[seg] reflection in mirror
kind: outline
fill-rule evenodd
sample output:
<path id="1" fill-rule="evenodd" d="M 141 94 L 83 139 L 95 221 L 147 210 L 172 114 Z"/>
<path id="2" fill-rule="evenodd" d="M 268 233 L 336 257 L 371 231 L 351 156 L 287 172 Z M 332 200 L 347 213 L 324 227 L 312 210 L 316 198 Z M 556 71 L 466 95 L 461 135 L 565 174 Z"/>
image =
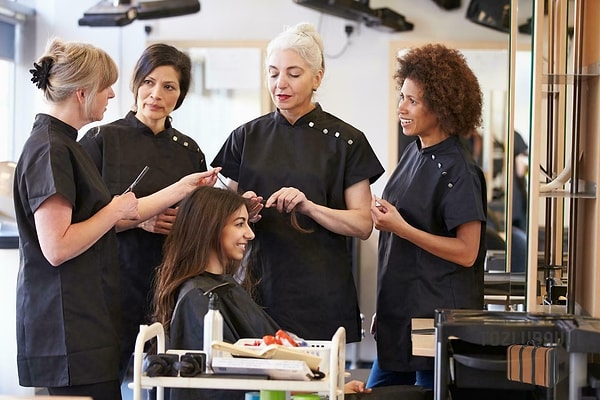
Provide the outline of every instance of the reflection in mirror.
<path id="1" fill-rule="evenodd" d="M 543 116 L 536 128 L 537 148 L 542 149 L 539 154 L 540 182 L 534 182 L 538 187 L 540 200 L 532 203 L 531 210 L 537 213 L 539 225 L 538 279 L 543 279 L 542 298 L 536 305 L 543 304 L 561 312 L 575 313 L 577 297 L 576 288 L 580 287 L 575 280 L 577 266 L 585 264 L 578 260 L 582 253 L 578 237 L 582 232 L 578 226 L 587 225 L 581 223 L 580 208 L 586 204 L 583 199 L 595 197 L 595 183 L 584 179 L 583 168 L 587 150 L 583 144 L 588 132 L 583 121 L 587 104 L 586 98 L 587 88 L 587 66 L 584 60 L 583 2 L 564 1 L 549 3 L 537 33 L 541 36 L 543 59 L 542 72 L 544 79 L 540 92 L 541 96 L 539 113 Z"/>
<path id="2" fill-rule="evenodd" d="M 197 141 L 206 156 L 207 165 L 210 163 L 233 129 L 244 123 L 270 111 L 271 103 L 268 92 L 265 87 L 265 74 L 263 65 L 266 43 L 260 42 L 168 42 L 172 45 L 186 52 L 192 60 L 192 84 L 183 106 L 172 114 L 178 129 L 187 134 Z"/>

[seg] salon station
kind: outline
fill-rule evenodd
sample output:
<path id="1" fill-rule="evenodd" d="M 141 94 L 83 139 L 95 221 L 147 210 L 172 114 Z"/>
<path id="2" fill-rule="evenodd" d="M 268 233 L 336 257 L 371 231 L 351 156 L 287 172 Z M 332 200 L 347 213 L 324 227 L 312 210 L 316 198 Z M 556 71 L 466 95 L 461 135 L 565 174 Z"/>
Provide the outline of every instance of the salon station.
<path id="1" fill-rule="evenodd" d="M 324 382 L 290 382 L 214 379 L 210 382 L 185 379 L 189 387 L 259 390 L 304 390 L 321 394 L 321 398 L 385 399 L 600 399 L 600 202 L 597 189 L 600 167 L 600 0 L 117 0 L 113 1 L 83 0 L 0 0 L 0 243 L 2 312 L 5 327 L 0 334 L 0 399 L 37 398 L 36 390 L 19 386 L 16 369 L 15 304 L 19 243 L 12 195 L 15 163 L 43 101 L 31 84 L 28 69 L 51 37 L 88 42 L 105 49 L 117 63 L 121 75 L 114 87 L 115 95 L 101 122 L 118 120 L 131 107 L 128 75 L 141 51 L 150 43 L 168 43 L 186 52 L 192 60 L 192 85 L 185 104 L 172 114 L 178 128 L 195 139 L 211 161 L 231 131 L 241 124 L 273 110 L 262 66 L 268 41 L 285 26 L 307 20 L 315 25 L 324 38 L 327 73 L 315 97 L 326 109 L 364 131 L 386 171 L 370 188 L 379 197 L 406 144 L 397 116 L 398 90 L 392 78 L 399 51 L 433 41 L 462 50 L 484 93 L 482 128 L 471 137 L 472 151 L 485 176 L 487 187 L 487 251 L 484 272 L 484 310 L 437 309 L 433 318 L 413 319 L 412 331 L 413 355 L 435 358 L 434 389 L 345 395 L 342 384 L 349 379 L 366 380 L 377 349 L 368 327 L 375 310 L 377 283 L 377 230 L 367 239 L 353 242 L 353 272 L 359 298 L 364 335 L 359 343 L 345 343 L 343 331 L 332 338 L 325 362 L 329 374 Z M 154 381 L 142 375 L 140 355 L 136 354 L 139 364 L 131 381 L 123 385 L 123 399 L 141 400 L 142 387 L 185 385 L 174 378 Z M 139 338 L 143 341 L 162 335 L 160 330 L 147 329 Z"/>

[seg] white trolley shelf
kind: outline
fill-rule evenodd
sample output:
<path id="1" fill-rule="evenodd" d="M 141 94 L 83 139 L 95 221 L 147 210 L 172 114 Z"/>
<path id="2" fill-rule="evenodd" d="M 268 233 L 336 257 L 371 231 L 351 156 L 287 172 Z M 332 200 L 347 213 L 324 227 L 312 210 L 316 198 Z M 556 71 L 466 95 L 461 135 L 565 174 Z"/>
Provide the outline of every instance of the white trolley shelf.
<path id="1" fill-rule="evenodd" d="M 322 394 L 328 394 L 330 400 L 344 400 L 345 360 L 345 347 L 346 337 L 344 328 L 340 327 L 333 336 L 331 342 L 320 342 L 330 346 L 329 356 L 328 365 L 328 370 L 324 379 L 309 381 L 257 379 L 238 379 L 234 377 L 225 377 L 221 378 L 212 376 L 201 375 L 194 377 L 149 377 L 144 374 L 142 368 L 144 353 L 144 346 L 147 341 L 155 337 L 157 338 L 157 353 L 165 353 L 165 335 L 161 323 L 155 323 L 151 325 L 140 325 L 140 331 L 137 337 L 135 346 L 133 380 L 129 387 L 133 389 L 133 400 L 142 400 L 142 389 L 157 387 L 157 400 L 164 400 L 164 387 L 216 389 L 245 390 L 275 390 L 305 392 L 318 392 Z"/>

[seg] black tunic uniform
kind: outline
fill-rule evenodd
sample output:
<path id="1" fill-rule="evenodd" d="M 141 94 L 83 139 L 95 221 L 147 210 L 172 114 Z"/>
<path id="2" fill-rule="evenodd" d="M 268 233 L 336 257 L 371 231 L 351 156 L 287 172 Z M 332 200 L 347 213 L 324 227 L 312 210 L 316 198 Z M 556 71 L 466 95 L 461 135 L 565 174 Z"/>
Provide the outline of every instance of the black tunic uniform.
<path id="1" fill-rule="evenodd" d="M 41 252 L 33 214 L 43 202 L 54 194 L 60 194 L 72 204 L 72 223 L 83 222 L 111 201 L 111 196 L 91 159 L 76 141 L 77 133 L 76 129 L 48 115 L 38 114 L 34 123 L 31 135 L 25 144 L 15 172 L 15 207 L 20 239 L 20 266 L 17 285 L 17 356 L 19 381 L 22 386 L 53 387 L 98 383 L 118 379 L 118 358 L 119 350 L 118 325 L 119 301 L 117 243 L 114 229 L 108 232 L 82 254 L 54 268 Z"/>
<path id="2" fill-rule="evenodd" d="M 376 335 L 379 367 L 385 370 L 400 371 L 428 370 L 433 368 L 433 359 L 429 357 L 413 357 L 410 332 L 411 318 L 433 318 L 435 308 L 483 308 L 483 264 L 485 252 L 486 193 L 484 175 L 464 150 L 456 137 L 451 137 L 436 145 L 421 150 L 419 140 L 409 144 L 385 188 L 382 197 L 394 205 L 410 225 L 438 236 L 455 237 L 458 226 L 471 221 L 482 221 L 479 253 L 475 263 L 471 268 L 466 268 L 428 253 L 416 245 L 389 232 L 380 232 L 378 256 L 378 282 Z"/>
<path id="3" fill-rule="evenodd" d="M 119 195 L 128 187 L 145 166 L 149 166 L 148 172 L 134 189 L 137 198 L 147 196 L 177 181 L 188 174 L 207 170 L 204 154 L 194 140 L 172 128 L 167 118 L 165 130 L 156 135 L 149 128 L 136 118 L 134 112 L 129 112 L 125 118 L 90 130 L 81 138 L 80 143 L 92 157 L 112 195 Z M 122 336 L 123 355 L 122 361 L 124 369 L 134 348 L 136 336 L 139 330 L 139 325 L 148 323 L 147 317 L 149 312 L 150 294 L 155 267 L 162 261 L 162 251 L 165 235 L 148 232 L 140 228 L 134 228 L 117 234 L 119 245 L 119 257 L 121 266 L 123 331 Z"/>
<path id="4" fill-rule="evenodd" d="M 282 187 L 293 186 L 304 192 L 307 198 L 318 204 L 335 209 L 345 209 L 344 189 L 366 178 L 371 184 L 383 173 L 383 169 L 366 138 L 362 132 L 323 110 L 318 104 L 315 109 L 302 117 L 293 126 L 277 111 L 258 118 L 234 130 L 212 163 L 213 167 L 222 166 L 224 175 L 238 182 L 240 190 L 251 190 L 266 198 Z M 262 209 L 262 219 L 256 224 L 252 255 L 254 259 L 251 268 L 259 282 L 257 287 L 258 301 L 282 327 L 306 339 L 329 341 L 339 326 L 345 326 L 348 342 L 360 341 L 360 324 L 358 302 L 351 266 L 350 238 L 331 232 L 304 215 L 298 213 L 298 221 L 302 227 L 312 229 L 313 233 L 302 233 L 291 227 L 289 214 L 281 213 L 274 209 Z"/>
<path id="5" fill-rule="evenodd" d="M 248 293 L 229 276 L 223 275 L 217 275 L 206 272 L 183 283 L 180 290 L 174 314 L 170 325 L 169 348 L 176 349 L 199 350 L 203 348 L 204 317 L 208 310 L 208 297 L 203 295 L 208 291 L 224 283 L 229 283 L 212 291 L 219 295 L 219 310 L 223 317 L 223 340 L 230 343 L 234 343 L 241 338 L 261 338 L 265 335 L 274 335 L 280 327 L 251 298 Z M 244 399 L 244 391 L 217 390 L 176 389 L 171 389 L 170 400 L 202 400 L 213 399 L 217 400 Z"/>

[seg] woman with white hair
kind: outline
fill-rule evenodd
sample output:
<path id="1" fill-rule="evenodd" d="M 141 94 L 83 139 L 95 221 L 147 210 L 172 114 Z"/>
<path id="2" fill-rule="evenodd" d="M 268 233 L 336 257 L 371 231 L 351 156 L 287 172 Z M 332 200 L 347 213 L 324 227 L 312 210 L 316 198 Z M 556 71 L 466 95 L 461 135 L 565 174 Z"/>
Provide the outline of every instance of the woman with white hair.
<path id="1" fill-rule="evenodd" d="M 284 329 L 310 340 L 329 340 L 340 326 L 345 326 L 348 342 L 360 341 L 360 316 L 352 269 L 351 238 L 367 239 L 373 230 L 369 211 L 371 194 L 370 186 L 384 171 L 365 135 L 360 131 L 332 114 L 325 112 L 313 98 L 322 81 L 325 70 L 323 40 L 312 24 L 301 23 L 287 29 L 272 40 L 267 47 L 266 63 L 268 87 L 276 110 L 243 125 L 233 131 L 211 164 L 223 168 L 222 173 L 231 180 L 230 186 L 236 190 L 249 191 L 260 200 L 267 199 L 254 228 L 256 235 L 246 277 L 255 282 L 255 299 Z"/>

